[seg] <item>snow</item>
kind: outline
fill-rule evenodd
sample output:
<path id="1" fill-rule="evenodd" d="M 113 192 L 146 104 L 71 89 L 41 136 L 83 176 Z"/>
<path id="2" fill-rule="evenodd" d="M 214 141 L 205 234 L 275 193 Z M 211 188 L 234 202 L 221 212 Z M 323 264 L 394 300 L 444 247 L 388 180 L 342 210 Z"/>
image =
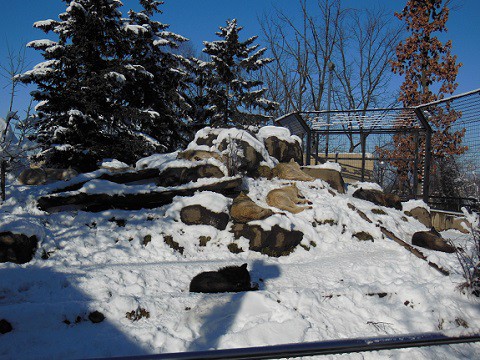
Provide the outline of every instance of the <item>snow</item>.
<path id="1" fill-rule="evenodd" d="M 59 60 L 48 60 L 35 65 L 33 69 L 25 72 L 23 76 L 45 76 L 50 73 L 54 71 L 56 71 L 52 68 L 59 63 Z"/>
<path id="2" fill-rule="evenodd" d="M 260 129 L 256 136 L 259 140 L 263 142 L 266 138 L 273 136 L 277 137 L 279 140 L 283 140 L 289 142 L 289 143 L 298 142 L 299 142 L 301 146 L 301 141 L 297 136 L 293 137 L 292 136 L 289 130 L 289 129 L 283 127 L 273 126 L 265 126 L 261 128 Z"/>
<path id="3" fill-rule="evenodd" d="M 40 48 L 44 48 L 52 46 L 57 44 L 56 42 L 49 39 L 40 39 L 42 40 L 37 40 L 29 42 L 26 46 L 29 47 Z"/>
<path id="4" fill-rule="evenodd" d="M 164 163 L 168 162 L 173 161 L 176 159 L 179 152 L 177 150 L 176 152 L 164 154 L 154 154 L 148 157 L 139 160 L 136 164 L 136 169 L 139 170 L 149 168 L 157 168 L 161 167 Z"/>
<path id="5" fill-rule="evenodd" d="M 232 200 L 227 198 L 223 195 L 208 191 L 198 192 L 193 196 L 191 197 L 175 197 L 172 207 L 171 205 L 167 211 L 164 216 L 173 218 L 178 221 L 180 220 L 180 210 L 186 206 L 197 205 L 201 205 L 206 208 L 216 213 L 228 212 L 229 207 L 231 206 Z"/>
<path id="6" fill-rule="evenodd" d="M 124 27 L 126 30 L 132 32 L 137 35 L 141 33 L 143 34 L 149 31 L 148 30 L 143 26 L 139 25 L 127 24 Z"/>
<path id="7" fill-rule="evenodd" d="M 56 23 L 56 21 L 52 19 L 47 19 L 49 20 L 43 20 L 35 22 L 33 25 L 35 28 L 39 28 L 51 26 L 52 24 Z"/>
<path id="8" fill-rule="evenodd" d="M 386 214 L 372 212 L 380 207 L 350 196 L 356 188 L 380 188 L 374 183 L 358 183 L 349 186 L 346 194 L 331 192 L 324 181 L 297 182 L 298 190 L 312 203 L 312 208 L 295 215 L 271 208 L 277 213 L 266 219 L 252 223 L 268 229 L 275 225 L 304 232 L 303 244 L 288 256 L 274 258 L 249 250 L 246 238 L 234 239 L 229 226 L 223 231 L 204 225 L 185 226 L 180 220 L 179 211 L 184 206 L 200 204 L 215 212 L 226 212 L 231 205 L 231 199 L 212 192 L 198 192 L 192 197 L 176 197 L 173 203 L 156 209 L 131 211 L 111 210 L 95 213 L 68 211 L 49 214 L 37 209 L 35 199 L 60 187 L 86 182 L 78 192 L 118 194 L 156 189 L 154 184 L 133 185 L 119 184 L 96 179 L 107 170 L 80 175 L 69 181 L 31 187 L 8 183 L 7 200 L 0 205 L 0 232 L 11 231 L 39 236 L 41 242 L 33 260 L 27 264 L 0 263 L 0 317 L 12 323 L 13 331 L 0 336 L 0 359 L 56 359 L 112 357 L 278 344 L 441 331 L 452 335 L 473 332 L 480 327 L 479 299 L 461 293 L 458 286 L 464 281 L 455 255 L 420 249 L 428 258 L 451 272 L 450 276 L 444 276 L 382 234 L 380 224 L 409 243 L 413 233 L 427 228 L 396 209 L 381 207 Z M 257 292 L 213 294 L 196 294 L 188 292 L 190 280 L 200 272 L 247 263 L 253 281 L 260 285 Z M 327 359 L 431 359 L 480 358 L 480 344 L 462 344 L 457 345 L 332 356 Z M 288 185 L 289 181 L 245 178 L 242 187 L 258 205 L 268 207 L 264 199 L 270 190 Z M 136 162 L 136 168 L 164 168 L 178 162 L 176 153 L 154 155 Z M 441 233 L 456 244 L 463 244 L 469 236 L 453 230 Z M 151 315 L 133 322 L 125 314 L 141 308 Z M 106 316 L 104 323 L 92 324 L 87 315 L 96 309 Z M 357 241 L 352 235 L 361 231 L 370 233 L 375 241 Z M 164 242 L 168 235 L 184 249 L 182 254 Z M 350 203 L 373 220 L 369 224 L 349 207 Z M 245 251 L 234 255 L 227 248 L 233 242 Z M 200 238 L 209 239 L 205 246 L 200 246 Z M 202 183 L 213 183 L 215 179 L 201 179 Z M 113 220 L 126 220 L 123 227 Z M 42 253 L 50 256 L 42 260 Z"/>
<path id="9" fill-rule="evenodd" d="M 129 168 L 129 165 L 116 159 L 106 159 L 101 162 L 100 167 L 104 168 L 115 169 L 122 169 Z"/>
<path id="10" fill-rule="evenodd" d="M 39 102 L 35 105 L 35 111 L 38 111 L 42 107 L 48 103 L 48 100 L 44 100 Z"/>
<path id="11" fill-rule="evenodd" d="M 327 169 L 335 170 L 336 171 L 341 172 L 342 170 L 341 164 L 333 162 L 327 161 L 324 164 L 312 165 L 307 166 L 310 168 Z"/>
<path id="12" fill-rule="evenodd" d="M 238 155 L 242 155 L 238 152 L 241 150 L 231 145 L 233 140 L 237 140 L 244 141 L 256 150 L 264 158 L 263 163 L 272 168 L 279 162 L 276 159 L 270 156 L 265 148 L 264 144 L 246 131 L 234 128 L 226 129 L 217 129 L 206 127 L 197 132 L 193 141 L 187 146 L 187 150 L 218 151 L 218 146 L 225 141 L 228 145 L 226 149 L 222 152 L 228 155 L 228 151 L 237 151 Z M 213 142 L 213 146 L 202 145 L 198 145 L 198 140 L 201 138 L 208 138 L 209 135 L 213 135 L 217 138 Z"/>
<path id="13" fill-rule="evenodd" d="M 423 208 L 430 212 L 430 208 L 424 201 L 420 200 L 409 200 L 409 201 L 402 203 L 403 212 L 404 211 L 410 211 L 416 208 Z"/>
<path id="14" fill-rule="evenodd" d="M 166 154 L 154 154 L 146 158 L 139 160 L 136 164 L 136 168 L 137 170 L 149 168 L 155 168 L 162 172 L 169 168 L 190 168 L 195 167 L 201 165 L 205 165 L 209 164 L 217 167 L 226 175 L 228 174 L 228 170 L 224 164 L 218 160 L 213 158 L 196 161 L 192 161 L 181 159 L 177 159 L 179 151 L 174 152 Z"/>
<path id="15" fill-rule="evenodd" d="M 106 74 L 105 73 L 105 78 L 108 79 L 114 79 L 117 83 L 121 83 L 122 84 L 126 82 L 126 78 L 124 75 L 117 72 L 110 72 Z"/>

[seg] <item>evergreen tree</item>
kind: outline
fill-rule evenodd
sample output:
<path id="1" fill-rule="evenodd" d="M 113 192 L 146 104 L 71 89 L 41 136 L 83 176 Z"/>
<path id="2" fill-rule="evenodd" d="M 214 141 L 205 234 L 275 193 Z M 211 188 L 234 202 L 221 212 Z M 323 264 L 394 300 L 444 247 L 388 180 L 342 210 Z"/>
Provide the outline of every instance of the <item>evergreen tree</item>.
<path id="1" fill-rule="evenodd" d="M 396 51 L 396 60 L 392 61 L 392 71 L 405 77 L 399 99 L 406 108 L 442 99 L 446 95 L 452 95 L 457 86 L 456 77 L 461 64 L 457 64 L 457 57 L 451 54 L 452 43 L 448 40 L 444 45 L 435 34 L 447 31 L 446 24 L 449 13 L 448 2 L 441 0 L 408 0 L 403 12 L 395 14 L 398 19 L 404 21 L 410 36 L 398 44 Z M 434 131 L 432 138 L 433 157 L 438 159 L 455 155 L 461 154 L 466 150 L 461 144 L 464 131 L 452 131 L 451 126 L 460 115 L 448 106 L 444 108 L 436 107 L 429 108 L 429 114 L 428 118 Z M 412 136 L 398 135 L 394 137 L 395 148 L 390 151 L 383 151 L 385 156 L 395 158 L 414 158 L 416 142 Z M 413 167 L 413 162 L 398 160 L 393 163 L 398 171 L 400 189 L 409 190 L 409 178 L 420 175 L 412 173 Z"/>
<path id="2" fill-rule="evenodd" d="M 184 70 L 189 61 L 171 51 L 188 39 L 168 31 L 168 25 L 150 19 L 153 15 L 160 12 L 159 7 L 163 2 L 152 0 L 141 0 L 140 2 L 143 7 L 141 12 L 130 11 L 128 24 L 126 28 L 131 46 L 130 52 L 131 56 L 130 61 L 136 65 L 130 69 L 135 73 L 132 77 L 132 84 L 126 88 L 126 97 L 131 108 L 140 109 L 135 127 L 149 135 L 161 136 L 161 144 L 165 151 L 172 151 L 185 143 L 185 124 L 179 120 L 185 117 L 185 112 L 189 107 L 182 93 L 186 88 L 187 74 Z"/>
<path id="3" fill-rule="evenodd" d="M 242 29 L 235 19 L 227 22 L 226 27 L 219 27 L 220 31 L 216 33 L 222 40 L 210 42 L 205 42 L 203 52 L 211 56 L 209 62 L 197 62 L 197 69 L 203 70 L 200 79 L 206 86 L 207 111 L 211 112 L 210 125 L 215 126 L 241 125 L 246 126 L 267 120 L 269 117 L 254 111 L 258 109 L 265 111 L 273 110 L 277 104 L 264 98 L 265 88 L 260 87 L 264 84 L 252 75 L 273 59 L 262 58 L 266 48 L 258 49 L 258 44 L 252 45 L 258 36 L 252 37 L 243 42 L 239 40 L 239 33 Z"/>
<path id="4" fill-rule="evenodd" d="M 202 60 L 193 56 L 189 56 L 189 61 L 187 65 L 187 69 L 190 76 L 189 86 L 187 92 L 187 99 L 189 106 L 187 113 L 187 117 L 190 131 L 194 133 L 206 125 L 211 124 L 210 120 L 215 113 L 209 103 L 208 89 L 211 88 L 211 80 L 212 76 L 208 68 L 208 62 Z"/>
<path id="5" fill-rule="evenodd" d="M 149 16 L 158 10 L 158 1 L 140 0 L 144 10 L 139 13 L 131 12 L 128 19 L 123 19 L 120 10 L 122 3 L 117 0 L 63 0 L 68 6 L 65 13 L 59 14 L 59 21 L 51 20 L 37 22 L 33 25 L 47 33 L 54 32 L 58 37 L 58 41 L 40 40 L 31 42 L 29 46 L 42 51 L 45 61 L 21 76 L 24 82 L 37 84 L 38 91 L 33 92 L 34 99 L 40 102 L 37 108 L 39 118 L 36 140 L 43 148 L 41 156 L 54 165 L 72 165 L 84 170 L 93 169 L 99 159 L 114 157 L 130 163 L 154 151 L 172 150 L 177 144 L 172 135 L 175 130 L 175 110 L 168 107 L 171 99 L 175 98 L 179 81 L 174 74 L 176 63 L 165 53 L 158 49 L 165 46 L 173 46 L 173 40 L 176 36 L 165 31 L 166 26 L 150 20 Z"/>

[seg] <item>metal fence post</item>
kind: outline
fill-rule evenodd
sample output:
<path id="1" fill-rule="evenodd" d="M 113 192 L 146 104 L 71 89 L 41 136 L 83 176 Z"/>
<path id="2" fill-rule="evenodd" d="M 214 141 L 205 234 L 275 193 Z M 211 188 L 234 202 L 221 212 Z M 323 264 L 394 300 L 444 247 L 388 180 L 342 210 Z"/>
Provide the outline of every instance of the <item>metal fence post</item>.
<path id="1" fill-rule="evenodd" d="M 365 180 L 365 176 L 366 158 L 366 138 L 367 136 L 362 132 L 360 135 L 361 140 L 362 158 L 361 178 L 361 181 L 364 182 Z"/>
<path id="2" fill-rule="evenodd" d="M 419 133 L 420 132 L 416 131 L 414 136 L 415 138 L 415 155 L 414 159 L 413 178 L 413 183 L 412 198 L 415 199 L 417 194 L 418 182 L 418 168 L 419 148 L 420 144 L 419 137 Z"/>

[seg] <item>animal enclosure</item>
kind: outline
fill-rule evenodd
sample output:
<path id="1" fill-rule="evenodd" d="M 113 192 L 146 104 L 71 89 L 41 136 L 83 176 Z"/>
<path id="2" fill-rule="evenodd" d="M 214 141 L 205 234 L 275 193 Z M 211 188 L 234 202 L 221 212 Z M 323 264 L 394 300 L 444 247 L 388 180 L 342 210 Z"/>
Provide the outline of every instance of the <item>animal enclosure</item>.
<path id="1" fill-rule="evenodd" d="M 478 209 L 480 174 L 480 160 L 478 156 L 480 149 L 480 89 L 439 101 L 410 108 L 369 109 L 363 110 L 306 111 L 288 114 L 275 120 L 276 124 L 286 127 L 294 134 L 303 139 L 304 163 L 308 165 L 323 163 L 328 160 L 339 163 L 346 182 L 367 181 L 379 183 L 386 191 L 398 193 L 403 199 L 420 198 L 434 207 L 449 210 L 459 211 L 462 206 Z M 459 153 L 448 157 L 441 156 L 441 136 L 444 132 L 457 133 L 458 137 L 454 145 Z M 448 122 L 444 126 L 441 121 L 447 118 Z"/>

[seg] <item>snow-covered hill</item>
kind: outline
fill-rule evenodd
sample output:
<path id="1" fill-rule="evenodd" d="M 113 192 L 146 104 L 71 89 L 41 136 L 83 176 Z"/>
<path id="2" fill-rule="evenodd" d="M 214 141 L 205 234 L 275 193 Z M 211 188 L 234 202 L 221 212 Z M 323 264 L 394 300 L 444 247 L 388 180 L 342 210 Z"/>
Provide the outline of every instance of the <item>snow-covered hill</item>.
<path id="1" fill-rule="evenodd" d="M 94 213 L 75 211 L 48 214 L 36 208 L 36 198 L 53 190 L 59 183 L 30 187 L 13 184 L 8 187 L 8 200 L 0 206 L 0 232 L 13 230 L 38 236 L 41 242 L 33 260 L 27 264 L 0 263 L 0 319 L 8 319 L 14 330 L 0 336 L 0 359 L 58 359 L 119 356 L 239 347 L 397 334 L 444 331 L 459 332 L 480 328 L 480 308 L 478 299 L 462 294 L 457 288 L 463 281 L 455 255 L 421 249 L 429 260 L 450 271 L 450 276 L 445 276 L 382 234 L 379 224 L 409 243 L 414 232 L 428 229 L 416 220 L 395 209 L 377 206 L 351 196 L 355 188 L 352 184 L 344 195 L 333 191 L 321 179 L 310 182 L 297 182 L 298 188 L 313 206 L 298 214 L 277 214 L 255 223 L 267 229 L 277 224 L 284 228 L 302 231 L 304 235 L 302 242 L 291 255 L 274 258 L 249 250 L 246 238 L 235 240 L 229 225 L 223 231 L 204 225 L 185 225 L 179 219 L 179 211 L 184 204 L 198 203 L 212 207 L 228 207 L 232 200 L 225 197 L 223 203 L 212 193 L 197 194 L 192 198 L 176 197 L 173 203 L 156 209 L 132 211 L 113 210 Z M 259 291 L 219 294 L 189 294 L 189 283 L 197 273 L 247 263 L 253 281 L 259 284 Z M 480 345 L 468 344 L 348 355 L 351 359 L 372 358 L 429 359 L 480 358 Z M 265 199 L 268 192 L 290 181 L 244 178 L 243 187 L 257 204 L 268 208 Z M 468 235 L 451 230 L 441 234 L 462 246 Z M 87 317 L 93 311 L 100 311 L 107 319 L 94 325 Z M 360 241 L 352 235 L 363 231 L 372 235 L 375 241 Z M 244 252 L 232 253 L 229 248 L 233 242 Z M 351 205 L 365 214 L 373 223 L 366 222 Z M 365 188 L 378 186 L 373 184 L 356 184 Z"/>

